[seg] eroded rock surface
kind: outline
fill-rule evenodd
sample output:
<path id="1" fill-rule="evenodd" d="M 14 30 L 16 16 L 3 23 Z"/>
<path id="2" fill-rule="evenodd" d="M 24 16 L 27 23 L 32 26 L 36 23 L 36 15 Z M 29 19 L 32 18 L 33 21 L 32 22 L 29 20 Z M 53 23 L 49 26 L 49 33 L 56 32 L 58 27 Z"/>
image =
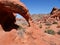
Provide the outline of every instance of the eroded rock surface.
<path id="1" fill-rule="evenodd" d="M 52 17 L 58 20 L 59 19 L 60 21 L 60 9 L 59 9 L 55 7 L 54 7 L 51 12 L 50 14 L 52 15 L 49 17 Z"/>
<path id="2" fill-rule="evenodd" d="M 0 23 L 5 31 L 10 31 L 12 29 L 17 29 L 18 27 L 15 23 L 16 21 L 15 17 L 16 15 L 14 14 L 18 13 L 25 18 L 29 25 L 30 27 L 30 25 L 29 21 L 33 21 L 32 20 L 30 16 L 30 14 L 28 10 L 24 4 L 18 0 L 0 0 Z"/>

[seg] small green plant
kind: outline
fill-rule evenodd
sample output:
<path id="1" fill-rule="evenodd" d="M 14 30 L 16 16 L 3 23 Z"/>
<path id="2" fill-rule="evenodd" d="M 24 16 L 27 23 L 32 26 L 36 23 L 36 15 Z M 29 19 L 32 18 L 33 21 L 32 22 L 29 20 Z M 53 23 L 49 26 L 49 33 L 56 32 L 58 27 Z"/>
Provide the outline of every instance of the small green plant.
<path id="1" fill-rule="evenodd" d="M 56 33 L 59 35 L 60 35 L 60 30 Z"/>
<path id="2" fill-rule="evenodd" d="M 49 30 L 45 30 L 45 34 L 46 33 L 53 35 L 56 33 L 52 30 L 50 28 Z"/>
<path id="3" fill-rule="evenodd" d="M 56 21 L 51 24 L 58 24 Z"/>

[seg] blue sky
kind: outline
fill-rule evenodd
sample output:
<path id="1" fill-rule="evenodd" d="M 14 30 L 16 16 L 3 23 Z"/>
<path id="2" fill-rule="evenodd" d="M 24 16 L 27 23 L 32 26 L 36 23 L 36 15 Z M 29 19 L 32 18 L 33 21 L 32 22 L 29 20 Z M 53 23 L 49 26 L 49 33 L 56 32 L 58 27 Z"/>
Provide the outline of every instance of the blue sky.
<path id="1" fill-rule="evenodd" d="M 21 0 L 27 7 L 29 10 L 31 14 L 37 14 L 42 13 L 40 14 L 46 13 L 44 14 L 49 13 L 50 13 L 53 7 L 55 7 L 60 8 L 60 0 Z"/>
<path id="2" fill-rule="evenodd" d="M 53 7 L 55 7 L 60 8 L 60 0 L 21 0 L 27 7 L 28 8 L 30 13 L 33 14 L 45 14 L 50 13 Z M 19 16 L 18 15 L 18 17 L 19 17 Z"/>

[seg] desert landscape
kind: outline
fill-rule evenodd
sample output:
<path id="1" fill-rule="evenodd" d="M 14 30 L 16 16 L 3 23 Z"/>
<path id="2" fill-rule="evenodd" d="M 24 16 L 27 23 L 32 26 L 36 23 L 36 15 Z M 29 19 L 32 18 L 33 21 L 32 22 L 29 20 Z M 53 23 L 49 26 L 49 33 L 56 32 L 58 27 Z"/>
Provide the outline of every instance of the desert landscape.
<path id="1" fill-rule="evenodd" d="M 60 45 L 60 20 L 59 19 L 58 13 L 59 11 L 53 14 L 54 15 L 54 17 L 51 18 L 51 14 L 33 14 L 33 15 L 31 15 L 32 19 L 33 19 L 34 23 L 31 23 L 31 26 L 30 27 L 28 27 L 28 24 L 24 18 L 20 18 L 20 19 L 18 18 L 16 20 L 16 24 L 19 25 L 19 27 L 17 31 L 13 29 L 13 30 L 11 30 L 10 32 L 2 32 L 3 34 L 0 34 L 2 36 L 0 38 L 1 39 L 0 42 L 2 42 L 0 44 L 3 45 L 5 44 L 5 45 Z M 3 35 L 5 38 L 2 39 Z M 58 7 L 57 10 L 59 10 Z M 57 18 L 55 16 L 57 16 Z M 55 15 L 55 14 L 57 14 Z M 8 39 L 6 40 L 6 39 Z M 53 9 L 52 9 L 53 10 Z M 55 12 L 55 11 L 54 11 Z"/>
<path id="2" fill-rule="evenodd" d="M 31 14 L 33 15 L 30 14 L 28 9 L 26 7 L 22 2 L 19 1 L 21 0 L 0 0 L 0 45 L 60 45 L 60 9 L 55 7 L 53 7 L 52 11 L 50 13 L 46 14 Z M 16 18 L 16 13 L 20 14 L 23 18 Z"/>
<path id="3" fill-rule="evenodd" d="M 28 24 L 24 18 L 16 18 L 16 24 L 19 25 L 19 29 L 18 27 L 17 31 L 14 29 L 10 30 L 12 31 L 6 32 L 4 31 L 0 25 L 0 45 L 60 45 L 60 22 L 59 17 L 57 13 L 56 11 L 56 15 L 54 13 L 53 15 L 55 16 L 51 18 L 52 15 L 50 14 L 35 14 L 31 15 L 32 18 L 34 22 L 33 24 L 32 22 L 30 27 L 28 27 Z M 56 9 L 59 10 L 58 8 Z M 56 16 L 57 16 L 57 18 L 55 17 Z M 58 12 L 60 13 L 59 11 Z"/>

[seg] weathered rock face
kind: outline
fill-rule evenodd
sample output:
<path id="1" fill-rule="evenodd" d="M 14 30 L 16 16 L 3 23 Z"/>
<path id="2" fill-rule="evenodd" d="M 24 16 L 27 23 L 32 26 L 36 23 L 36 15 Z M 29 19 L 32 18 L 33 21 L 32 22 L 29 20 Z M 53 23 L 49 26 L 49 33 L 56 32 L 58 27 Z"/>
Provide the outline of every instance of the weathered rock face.
<path id="1" fill-rule="evenodd" d="M 55 7 L 54 7 L 51 12 L 50 14 L 52 14 L 57 13 L 55 12 L 59 9 Z"/>
<path id="2" fill-rule="evenodd" d="M 19 28 L 17 27 L 19 26 L 15 25 L 15 20 L 16 22 L 15 17 L 14 13 L 18 13 L 25 18 L 29 25 L 30 25 L 29 20 L 31 20 L 31 18 L 28 10 L 25 5 L 18 0 L 0 0 L 0 24 L 2 25 L 3 29 L 7 31 L 8 30 L 10 30 L 14 28 L 15 29 Z"/>
<path id="3" fill-rule="evenodd" d="M 15 25 L 15 20 L 16 22 L 15 17 L 12 13 L 13 12 L 9 12 L 5 10 L 4 11 L 2 7 L 0 10 L 0 23 L 5 31 L 11 30 Z"/>
<path id="4" fill-rule="evenodd" d="M 51 16 L 49 16 L 57 19 L 58 17 L 60 21 L 60 9 L 59 9 L 55 7 L 54 7 L 51 12 L 51 14 L 50 12 Z"/>

